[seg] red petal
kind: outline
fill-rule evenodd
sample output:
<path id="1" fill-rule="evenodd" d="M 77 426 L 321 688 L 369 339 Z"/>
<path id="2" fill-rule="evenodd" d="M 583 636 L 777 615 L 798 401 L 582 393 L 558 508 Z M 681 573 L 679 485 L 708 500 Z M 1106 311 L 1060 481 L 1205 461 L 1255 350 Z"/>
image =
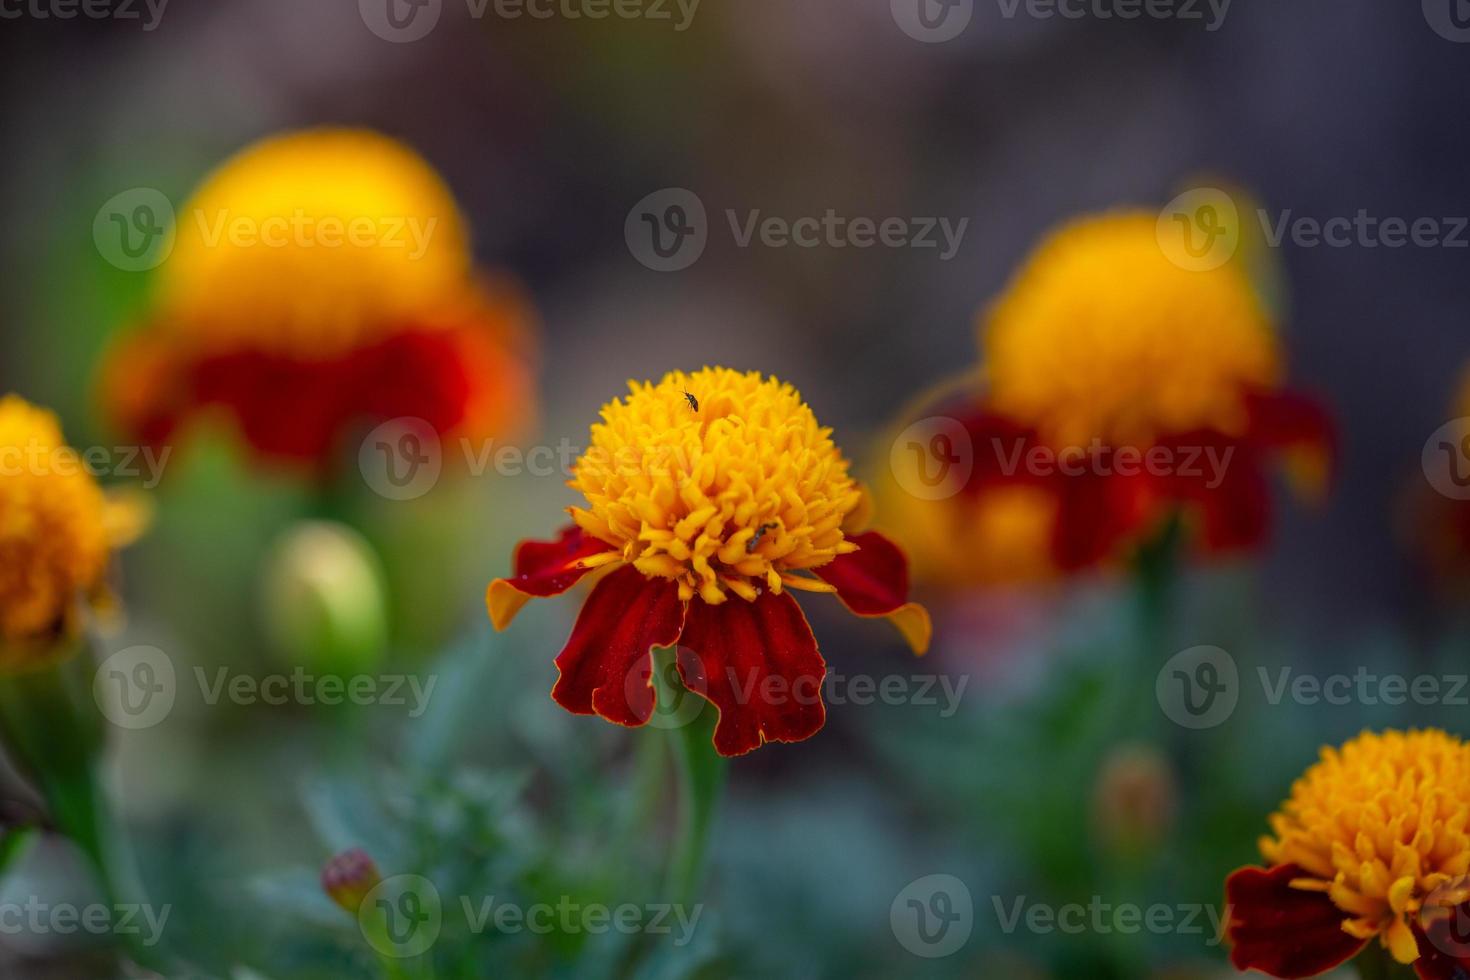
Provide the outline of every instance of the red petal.
<path id="1" fill-rule="evenodd" d="M 907 558 L 901 549 L 889 539 L 875 531 L 848 537 L 860 547 L 856 552 L 840 555 L 830 563 L 813 570 L 816 575 L 836 588 L 838 598 L 855 614 L 866 617 L 887 616 L 903 634 L 916 653 L 923 654 L 928 648 L 932 627 L 926 610 L 916 603 L 908 603 L 909 577 Z"/>
<path id="2" fill-rule="evenodd" d="M 680 641 L 678 668 L 687 688 L 711 701 L 721 711 L 713 742 L 720 755 L 731 756 L 746 753 L 769 741 L 794 742 L 808 738 L 822 728 L 826 717 L 820 691 L 826 668 L 806 619 L 791 594 L 766 592 L 752 602 L 732 598 L 718 605 L 691 602 Z"/>
<path id="3" fill-rule="evenodd" d="M 1278 978 L 1308 978 L 1328 971 L 1354 956 L 1365 944 L 1342 930 L 1346 915 L 1323 893 L 1290 888 L 1290 881 L 1307 876 L 1301 867 L 1290 863 L 1270 869 L 1244 867 L 1231 874 L 1225 882 L 1231 961 L 1240 971 L 1254 969 Z"/>
<path id="4" fill-rule="evenodd" d="M 1288 390 L 1254 391 L 1246 401 L 1250 418 L 1249 429 L 1251 439 L 1261 445 L 1273 448 L 1314 447 L 1327 451 L 1334 450 L 1335 432 L 1330 415 L 1322 404 L 1309 396 Z"/>
<path id="5" fill-rule="evenodd" d="M 1157 516 L 1156 502 L 1150 493 L 1148 483 L 1140 478 L 1101 474 L 1090 469 L 1075 475 L 1058 474 L 1051 483 L 1056 490 L 1059 502 L 1056 525 L 1053 531 L 1053 559 L 1059 568 L 1069 571 L 1078 571 L 1107 561 L 1117 556 L 1124 542 L 1139 529 Z"/>
<path id="6" fill-rule="evenodd" d="M 1448 917 L 1431 923 L 1426 930 L 1416 930 L 1420 955 L 1414 964 L 1418 976 L 1424 980 L 1470 980 L 1470 904 L 1463 904 L 1454 908 Z"/>
<path id="7" fill-rule="evenodd" d="M 497 630 L 505 629 L 530 598 L 558 595 L 574 586 L 589 570 L 578 565 L 579 560 L 610 550 L 607 544 L 584 533 L 579 527 L 572 525 L 563 529 L 555 541 L 522 541 L 517 547 L 514 558 L 515 573 L 512 577 L 494 580 L 487 591 L 487 606 L 491 619 Z"/>
<path id="8" fill-rule="evenodd" d="M 553 700 L 575 714 L 596 714 L 619 725 L 638 726 L 646 723 L 654 707 L 651 648 L 675 645 L 684 623 L 684 604 L 678 600 L 677 584 L 669 580 L 649 578 L 627 565 L 599 582 L 583 606 L 568 642 L 555 661 L 561 675 L 552 692 Z"/>
<path id="9" fill-rule="evenodd" d="M 838 596 L 849 609 L 860 616 L 881 616 L 892 612 L 908 601 L 909 577 L 906 556 L 891 540 L 876 532 L 868 532 L 848 538 L 860 548 L 852 553 L 840 555 L 829 563 L 813 570 L 821 578 L 836 588 Z"/>

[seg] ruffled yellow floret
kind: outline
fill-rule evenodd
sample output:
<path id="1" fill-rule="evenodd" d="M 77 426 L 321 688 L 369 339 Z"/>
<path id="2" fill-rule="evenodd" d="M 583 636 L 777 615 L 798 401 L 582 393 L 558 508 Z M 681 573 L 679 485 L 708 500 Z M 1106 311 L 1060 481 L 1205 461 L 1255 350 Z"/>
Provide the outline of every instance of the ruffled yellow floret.
<path id="1" fill-rule="evenodd" d="M 1184 432 L 1204 426 L 1237 435 L 1245 423 L 1244 388 L 1277 386 L 1283 367 L 1273 324 L 1237 262 L 1204 272 L 1185 269 L 1171 262 L 1157 241 L 1156 214 L 1122 212 L 1085 218 L 1065 226 L 1043 242 L 982 321 L 985 370 L 993 405 L 1002 413 L 1036 426 L 1053 446 L 1087 446 L 1094 438 L 1113 445 L 1146 445 L 1161 434 Z"/>
<path id="2" fill-rule="evenodd" d="M 1310 876 L 1293 882 L 1293 887 L 1324 892 L 1350 917 L 1343 929 L 1360 939 L 1378 936 L 1399 962 L 1410 963 L 1419 955 L 1411 924 L 1424 923 L 1470 897 L 1470 745 L 1437 729 L 1405 732 L 1364 733 L 1340 748 L 1323 748 L 1320 759 L 1293 786 L 1291 797 L 1271 819 L 1273 835 L 1262 839 L 1261 851 L 1271 865 L 1298 863 Z"/>
<path id="3" fill-rule="evenodd" d="M 331 356 L 386 333 L 400 320 L 458 295 L 471 268 L 464 222 L 448 188 L 427 162 L 402 144 L 369 131 L 320 129 L 271 138 L 247 148 L 216 170 L 177 214 L 174 251 L 159 270 L 159 297 L 166 321 L 194 342 L 225 348 L 241 346 L 303 356 Z"/>
<path id="4" fill-rule="evenodd" d="M 11 394 L 0 400 L 0 643 L 41 640 L 64 625 L 80 600 L 96 594 L 101 588 L 110 550 L 110 514 L 104 495 L 75 452 L 66 446 L 56 417 Z"/>
<path id="5" fill-rule="evenodd" d="M 721 603 L 731 594 L 752 601 L 764 587 L 779 593 L 783 586 L 829 591 L 820 581 L 791 574 L 820 566 L 855 548 L 843 531 L 860 512 L 865 493 L 849 474 L 849 464 L 795 389 L 772 378 L 720 368 L 707 368 L 691 374 L 672 372 L 657 383 L 630 383 L 630 395 L 606 405 L 591 432 L 591 445 L 577 463 L 569 485 L 586 496 L 587 507 L 571 509 L 574 519 L 586 532 L 617 547 L 622 558 L 648 576 L 677 580 L 681 598 Z"/>

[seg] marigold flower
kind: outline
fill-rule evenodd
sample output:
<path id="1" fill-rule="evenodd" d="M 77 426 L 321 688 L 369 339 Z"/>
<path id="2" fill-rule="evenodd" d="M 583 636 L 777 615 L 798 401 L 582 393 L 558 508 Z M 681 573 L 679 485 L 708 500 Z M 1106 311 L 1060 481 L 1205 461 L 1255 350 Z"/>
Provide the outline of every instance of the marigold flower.
<path id="1" fill-rule="evenodd" d="M 605 406 L 568 484 L 583 495 L 587 505 L 569 509 L 574 523 L 551 542 L 525 541 L 516 549 L 514 577 L 493 581 L 486 596 L 494 627 L 504 629 L 530 598 L 561 594 L 594 569 L 601 578 L 584 604 L 568 643 L 556 661 L 561 675 L 551 696 L 566 709 L 630 726 L 644 725 L 653 711 L 652 648 L 679 645 L 677 665 L 685 684 L 720 709 L 714 744 L 722 755 L 743 754 L 768 741 L 801 741 L 823 727 L 825 713 L 819 692 L 826 666 L 791 590 L 834 593 L 854 614 L 891 619 L 918 654 L 926 650 L 932 628 L 925 608 L 907 601 L 908 573 L 905 555 L 885 537 L 861 529 L 867 510 L 864 489 L 850 475 L 848 462 L 793 387 L 758 373 L 707 367 L 692 374 L 672 372 L 656 384 L 630 382 L 630 394 Z"/>
<path id="2" fill-rule="evenodd" d="M 106 597 L 105 577 L 112 549 L 126 541 L 134 531 L 125 511 L 110 504 L 76 452 L 65 443 L 57 417 L 12 394 L 0 399 L 0 667 L 8 668 L 43 659 L 80 626 L 80 611 L 86 602 L 101 603 Z"/>
<path id="3" fill-rule="evenodd" d="M 353 426 L 369 427 L 396 417 L 422 418 L 443 436 L 485 437 L 510 430 L 529 414 L 531 397 L 525 338 L 526 305 L 508 284 L 474 278 L 464 219 L 440 176 L 409 148 L 368 131 L 323 129 L 277 136 L 247 148 L 209 177 L 179 212 L 174 249 L 157 274 L 156 307 L 146 325 L 117 341 L 104 366 L 101 391 L 109 413 L 128 433 L 155 445 L 173 437 L 178 428 L 207 409 L 223 409 L 255 452 L 270 460 L 325 466 Z"/>
<path id="4" fill-rule="evenodd" d="M 1470 745 L 1440 730 L 1366 732 L 1339 748 L 1324 747 L 1320 759 L 1293 786 L 1291 796 L 1271 819 L 1272 833 L 1259 842 L 1267 866 L 1241 868 L 1226 883 L 1232 961 L 1240 970 L 1255 969 L 1278 978 L 1314 977 L 1353 957 L 1374 937 L 1400 963 L 1413 965 L 1421 978 L 1455 978 L 1470 970 L 1470 937 L 1466 930 L 1470 905 Z"/>
<path id="5" fill-rule="evenodd" d="M 1282 388 L 1283 356 L 1269 315 L 1237 262 L 1201 272 L 1173 264 L 1157 242 L 1155 214 L 1120 212 L 1082 218 L 1054 232 L 1036 251 L 981 320 L 981 342 L 985 356 L 980 378 L 962 394 L 928 407 L 962 426 L 974 458 L 973 475 L 953 498 L 912 504 L 912 509 L 932 512 L 927 523 L 953 528 L 993 518 L 1001 494 L 1015 512 L 1018 488 L 1025 488 L 1029 521 L 1050 512 L 1048 564 L 1062 572 L 1119 561 L 1175 512 L 1183 513 L 1201 550 L 1215 552 L 1248 549 L 1263 540 L 1269 521 L 1268 463 L 1280 456 L 1312 491 L 1324 488 L 1332 454 L 1330 425 L 1316 404 Z"/>

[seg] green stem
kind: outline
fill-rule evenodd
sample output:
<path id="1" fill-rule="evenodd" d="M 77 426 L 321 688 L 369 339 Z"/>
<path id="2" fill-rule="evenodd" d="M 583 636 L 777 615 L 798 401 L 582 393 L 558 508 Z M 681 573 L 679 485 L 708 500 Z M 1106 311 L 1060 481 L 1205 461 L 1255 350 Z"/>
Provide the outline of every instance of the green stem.
<path id="1" fill-rule="evenodd" d="M 1180 547 L 1183 538 L 1181 517 L 1176 512 L 1169 517 L 1155 536 L 1140 546 L 1134 561 L 1140 631 L 1141 649 L 1145 656 L 1152 658 L 1167 652 L 1170 632 L 1170 622 L 1175 596 Z"/>
<path id="2" fill-rule="evenodd" d="M 1362 980 L 1413 980 L 1417 975 L 1412 967 L 1402 965 L 1395 961 L 1381 945 L 1375 942 L 1367 946 L 1353 961 Z"/>
<path id="3" fill-rule="evenodd" d="M 709 842 L 715 818 L 722 796 L 728 768 L 726 760 L 715 752 L 712 742 L 718 712 L 702 701 L 702 708 L 685 722 L 674 729 L 680 803 L 678 833 L 671 857 L 667 891 L 676 903 L 687 904 L 697 896 L 704 876 Z M 677 650 L 661 649 L 654 653 L 654 674 L 660 705 L 680 704 L 680 698 L 697 697 L 683 688 L 678 673 L 673 667 Z"/>
<path id="4" fill-rule="evenodd" d="M 0 676 L 0 731 L 8 756 L 45 798 L 53 823 L 87 858 L 106 902 L 112 907 L 145 902 L 124 835 L 114 819 L 100 780 L 101 760 L 105 742 L 103 724 L 92 700 L 90 659 L 74 650 L 36 669 Z M 157 966 L 159 953 L 142 945 L 141 937 L 129 936 L 123 940 L 130 957 L 143 966 Z"/>

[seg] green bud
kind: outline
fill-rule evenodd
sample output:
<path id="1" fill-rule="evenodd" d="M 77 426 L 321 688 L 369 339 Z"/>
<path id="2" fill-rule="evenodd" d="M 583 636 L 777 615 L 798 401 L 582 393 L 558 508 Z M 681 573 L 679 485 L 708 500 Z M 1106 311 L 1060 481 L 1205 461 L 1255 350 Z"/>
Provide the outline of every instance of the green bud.
<path id="1" fill-rule="evenodd" d="M 274 650 L 292 666 L 347 675 L 375 669 L 385 657 L 388 641 L 387 609 L 383 571 L 371 545 L 355 530 L 331 521 L 304 521 L 294 526 L 274 545 L 266 560 L 262 586 L 265 626 Z"/>

